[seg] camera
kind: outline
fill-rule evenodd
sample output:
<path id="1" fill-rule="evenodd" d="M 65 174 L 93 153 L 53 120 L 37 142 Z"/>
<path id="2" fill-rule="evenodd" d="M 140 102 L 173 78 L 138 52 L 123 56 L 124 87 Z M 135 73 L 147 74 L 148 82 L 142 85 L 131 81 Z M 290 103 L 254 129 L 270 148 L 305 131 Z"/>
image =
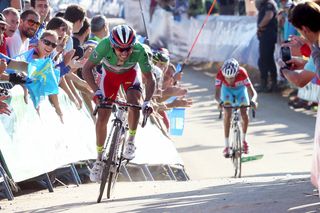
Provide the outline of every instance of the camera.
<path id="1" fill-rule="evenodd" d="M 281 55 L 282 61 L 286 63 L 287 66 L 290 66 L 290 63 L 287 63 L 288 60 L 291 60 L 291 52 L 290 47 L 286 46 L 282 46 L 281 49 Z"/>

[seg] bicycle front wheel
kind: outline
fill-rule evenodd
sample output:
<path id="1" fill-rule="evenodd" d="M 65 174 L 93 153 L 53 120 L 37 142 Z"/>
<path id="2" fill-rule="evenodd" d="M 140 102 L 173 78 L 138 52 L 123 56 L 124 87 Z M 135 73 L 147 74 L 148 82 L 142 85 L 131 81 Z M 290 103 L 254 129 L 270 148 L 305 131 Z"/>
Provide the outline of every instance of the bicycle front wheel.
<path id="1" fill-rule="evenodd" d="M 241 146 L 241 132 L 239 127 L 238 125 L 234 131 L 232 147 L 232 161 L 234 166 L 235 174 L 234 172 L 234 177 L 241 177 L 241 171 L 242 167 L 241 160 L 242 153 Z"/>
<path id="2" fill-rule="evenodd" d="M 115 152 L 116 145 L 118 142 L 121 134 L 121 130 L 120 126 L 116 126 L 112 138 L 109 151 L 107 161 L 106 159 L 106 164 L 104 168 L 102 173 L 102 177 L 100 185 L 100 190 L 97 202 L 100 203 L 102 198 L 103 194 L 107 181 L 108 181 L 108 187 L 109 189 L 109 184 L 108 177 L 110 180 L 110 175 L 112 180 L 112 173 L 114 169 L 113 168 L 115 165 L 113 161 L 114 156 Z M 107 197 L 108 199 L 110 198 L 110 194 L 109 193 Z"/>
<path id="3" fill-rule="evenodd" d="M 111 170 L 110 168 L 108 178 L 107 194 L 107 198 L 110 199 L 111 196 L 119 173 L 119 168 L 121 164 L 118 154 L 121 146 L 120 146 L 122 141 L 121 141 L 123 133 L 123 132 L 120 126 L 119 125 L 116 129 L 112 139 L 112 143 L 110 149 L 110 155 L 112 160 L 110 166 Z M 111 151 L 112 149 L 112 153 L 111 155 Z"/>

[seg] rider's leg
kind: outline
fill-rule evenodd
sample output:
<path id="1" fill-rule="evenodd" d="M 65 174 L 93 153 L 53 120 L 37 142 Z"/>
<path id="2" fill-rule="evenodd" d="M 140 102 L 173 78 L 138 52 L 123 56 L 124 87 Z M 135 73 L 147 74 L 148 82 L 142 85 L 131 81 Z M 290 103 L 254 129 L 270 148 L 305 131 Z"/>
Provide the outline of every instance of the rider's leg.
<path id="1" fill-rule="evenodd" d="M 241 115 L 242 119 L 242 132 L 243 134 L 242 141 L 245 141 L 245 139 L 247 131 L 249 121 L 248 110 L 247 108 L 240 108 Z"/>
<path id="2" fill-rule="evenodd" d="M 101 176 L 104 165 L 104 163 L 102 160 L 103 149 L 106 138 L 107 132 L 107 123 L 111 113 L 111 109 L 99 109 L 98 112 L 98 116 L 96 124 L 96 138 L 97 152 L 98 154 L 97 159 L 94 163 L 92 168 L 90 172 L 90 180 L 94 182 L 98 182 L 101 180 Z"/>
<path id="3" fill-rule="evenodd" d="M 96 124 L 96 142 L 98 155 L 97 159 L 100 160 L 101 160 L 102 154 L 103 149 L 107 134 L 107 124 L 111 113 L 111 109 L 99 109 L 98 112 L 98 116 Z"/>
<path id="4" fill-rule="evenodd" d="M 240 87 L 239 87 L 236 92 L 237 102 L 238 104 L 239 102 L 239 106 L 246 106 L 250 105 L 250 103 L 247 88 L 244 86 Z M 240 108 L 240 111 L 242 119 L 242 141 L 246 141 L 246 136 L 249 120 L 248 112 L 248 108 Z"/>
<path id="5" fill-rule="evenodd" d="M 230 127 L 231 119 L 232 109 L 230 108 L 224 108 L 224 127 L 225 143 L 225 147 L 229 147 L 230 146 L 229 143 L 229 139 Z"/>
<path id="6" fill-rule="evenodd" d="M 128 114 L 129 136 L 126 142 L 125 146 L 125 150 L 123 154 L 124 158 L 131 160 L 135 157 L 135 150 L 134 141 L 139 121 L 140 114 L 140 110 L 139 109 L 130 107 L 128 113 Z M 139 90 L 133 89 L 129 89 L 127 92 L 127 99 L 128 103 L 134 104 L 136 105 L 140 105 L 141 96 L 141 92 Z"/>
<path id="7" fill-rule="evenodd" d="M 139 109 L 130 107 L 129 110 L 128 115 L 128 119 L 129 129 L 133 131 L 136 131 L 139 121 L 140 114 L 140 110 Z M 129 89 L 127 92 L 127 99 L 128 103 L 134 104 L 136 105 L 140 105 L 141 100 L 141 96 L 142 96 L 140 91 L 135 89 Z M 129 135 L 129 139 L 134 139 L 134 135 Z"/>

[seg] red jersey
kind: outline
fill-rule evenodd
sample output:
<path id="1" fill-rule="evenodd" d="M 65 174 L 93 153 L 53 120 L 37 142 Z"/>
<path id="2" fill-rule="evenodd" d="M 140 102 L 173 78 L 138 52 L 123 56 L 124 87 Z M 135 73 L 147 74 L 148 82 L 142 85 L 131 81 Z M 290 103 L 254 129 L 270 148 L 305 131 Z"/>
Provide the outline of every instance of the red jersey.
<path id="1" fill-rule="evenodd" d="M 225 79 L 225 78 L 222 73 L 221 68 L 217 74 L 215 82 L 215 86 L 217 87 L 221 87 L 222 85 L 222 84 L 227 87 L 235 88 L 241 86 L 250 86 L 251 84 L 251 82 L 248 75 L 246 70 L 244 68 L 240 67 L 239 66 L 239 70 L 235 78 L 235 79 L 234 83 L 230 85 Z"/>

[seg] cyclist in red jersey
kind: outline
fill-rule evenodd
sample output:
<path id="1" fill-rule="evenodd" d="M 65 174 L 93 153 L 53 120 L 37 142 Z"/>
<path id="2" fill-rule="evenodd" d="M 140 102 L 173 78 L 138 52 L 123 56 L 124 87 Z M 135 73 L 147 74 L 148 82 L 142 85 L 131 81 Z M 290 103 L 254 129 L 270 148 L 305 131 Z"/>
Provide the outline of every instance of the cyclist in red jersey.
<path id="1" fill-rule="evenodd" d="M 142 77 L 145 84 L 145 98 L 142 107 L 143 113 L 150 114 L 153 110 L 150 101 L 155 89 L 155 81 L 151 69 L 151 60 L 148 55 L 147 51 L 142 44 L 137 41 L 136 36 L 136 32 L 129 25 L 118 25 L 112 29 L 109 36 L 101 40 L 84 66 L 83 73 L 84 78 L 95 93 L 94 101 L 97 103 L 101 98 L 107 98 L 113 100 L 117 99 L 117 94 L 121 84 L 127 96 L 127 102 L 136 105 L 140 104 L 142 97 Z M 103 149 L 107 134 L 107 124 L 111 113 L 111 109 L 99 109 L 96 125 L 96 140 L 98 156 L 90 174 L 90 179 L 96 183 L 100 180 L 103 167 L 102 157 Z M 129 128 L 129 136 L 126 142 L 123 157 L 131 161 L 135 156 L 135 149 L 134 140 L 139 120 L 140 110 L 133 108 L 129 108 L 128 120 Z M 102 73 L 99 85 L 95 82 L 92 71 L 95 66 L 102 63 Z"/>
<path id="2" fill-rule="evenodd" d="M 239 106 L 252 105 L 255 109 L 257 106 L 257 94 L 250 80 L 246 70 L 242 67 L 240 67 L 238 61 L 232 58 L 225 61 L 222 67 L 217 74 L 215 84 L 215 98 L 219 104 L 219 110 L 223 105 L 228 106 Z M 229 139 L 230 124 L 231 120 L 232 110 L 231 108 L 224 108 L 224 124 L 225 144 L 225 148 L 223 152 L 225 157 L 229 157 L 230 150 Z M 244 153 L 247 154 L 248 152 L 248 145 L 246 139 L 246 135 L 249 121 L 248 110 L 247 108 L 240 108 L 241 115 L 242 119 L 242 138 Z"/>

